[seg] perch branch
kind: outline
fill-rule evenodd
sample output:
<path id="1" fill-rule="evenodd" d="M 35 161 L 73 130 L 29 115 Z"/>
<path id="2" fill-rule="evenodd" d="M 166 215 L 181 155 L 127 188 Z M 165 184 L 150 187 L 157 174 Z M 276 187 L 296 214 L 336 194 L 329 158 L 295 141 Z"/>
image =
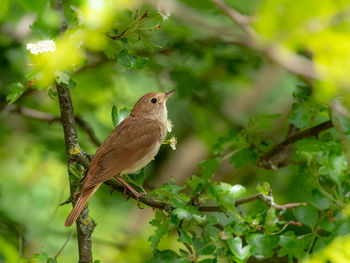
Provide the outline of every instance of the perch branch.
<path id="1" fill-rule="evenodd" d="M 275 203 L 271 191 L 268 196 L 258 193 L 235 201 L 235 206 L 239 206 L 256 200 L 260 200 L 269 206 L 273 207 L 278 210 L 284 210 L 294 208 L 301 205 L 306 205 L 306 203 L 291 203 L 283 205 L 279 205 Z M 152 208 L 156 208 L 170 212 L 175 208 L 168 203 L 159 201 L 153 198 L 144 197 L 140 197 L 140 202 Z M 117 191 L 123 193 L 125 188 L 113 180 L 109 180 L 103 183 L 108 186 L 112 191 Z M 224 212 L 221 208 L 217 206 L 197 206 L 198 211 L 205 212 Z M 89 167 L 87 161 L 81 157 L 77 155 L 75 159 L 85 167 Z M 126 194 L 127 197 L 135 199 L 135 197 L 129 190 Z"/>
<path id="2" fill-rule="evenodd" d="M 273 147 L 271 150 L 260 157 L 257 162 L 257 165 L 264 168 L 271 169 L 275 166 L 273 166 L 273 160 L 272 162 L 273 157 L 282 152 L 290 145 L 294 144 L 296 141 L 304 139 L 312 136 L 316 136 L 321 132 L 328 129 L 333 127 L 333 125 L 332 121 L 327 121 L 313 127 L 297 133 L 287 138 L 282 142 Z"/>

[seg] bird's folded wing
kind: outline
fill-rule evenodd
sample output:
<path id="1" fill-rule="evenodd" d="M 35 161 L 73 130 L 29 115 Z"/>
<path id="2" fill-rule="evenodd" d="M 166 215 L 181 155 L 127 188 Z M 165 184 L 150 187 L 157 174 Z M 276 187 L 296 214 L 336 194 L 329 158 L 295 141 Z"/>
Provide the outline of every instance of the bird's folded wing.
<path id="1" fill-rule="evenodd" d="M 132 165 L 139 160 L 156 146 L 157 143 L 161 143 L 162 137 L 162 133 L 164 133 L 164 128 L 161 122 L 155 120 L 145 119 L 136 119 L 129 117 L 117 126 L 117 127 L 101 146 L 94 156 L 86 179 L 83 188 L 88 188 L 93 187 L 115 176 Z"/>

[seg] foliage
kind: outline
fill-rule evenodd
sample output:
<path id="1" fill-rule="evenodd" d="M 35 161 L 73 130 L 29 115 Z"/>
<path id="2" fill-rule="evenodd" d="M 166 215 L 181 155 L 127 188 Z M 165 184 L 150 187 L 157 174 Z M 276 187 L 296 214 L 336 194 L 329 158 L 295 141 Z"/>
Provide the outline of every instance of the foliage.
<path id="1" fill-rule="evenodd" d="M 57 84 L 70 90 L 76 112 L 80 146 L 71 150 L 70 155 L 96 151 L 96 142 L 90 140 L 94 136 L 102 141 L 129 113 L 133 105 L 140 96 L 149 91 L 177 89 L 177 94 L 168 101 L 168 109 L 179 144 L 175 153 L 164 145 L 152 164 L 136 173 L 124 177 L 133 185 L 149 192 L 146 198 L 163 204 L 157 208 L 138 211 L 134 202 L 125 202 L 120 195 L 110 195 L 103 186 L 90 201 L 90 216 L 98 223 L 92 238 L 94 256 L 104 262 L 254 262 L 258 260 L 284 260 L 290 262 L 346 262 L 350 236 L 349 211 L 350 186 L 349 173 L 350 98 L 348 73 L 350 69 L 348 1 L 285 1 L 227 1 L 228 7 L 221 1 L 181 1 L 158 3 L 158 7 L 142 1 L 95 1 L 75 0 L 63 1 L 63 10 L 55 10 L 55 1 L 35 0 L 30 2 L 2 0 L 0 7 L 0 38 L 1 76 L 0 106 L 3 111 L 0 124 L 0 162 L 4 175 L 0 191 L 0 262 L 13 262 L 19 256 L 22 262 L 71 262 L 77 259 L 76 239 L 72 238 L 62 252 L 57 254 L 69 234 L 62 225 L 70 207 L 58 205 L 68 197 L 68 177 L 65 169 L 66 157 L 58 109 Z M 76 162 L 68 168 L 75 176 L 73 184 L 78 184 L 85 171 L 80 163 Z M 241 13 L 241 19 L 226 16 L 231 11 Z M 28 43 L 32 43 L 37 52 L 26 49 Z M 332 121 L 329 127 L 319 130 L 326 121 Z M 315 71 L 315 75 L 304 73 Z"/>

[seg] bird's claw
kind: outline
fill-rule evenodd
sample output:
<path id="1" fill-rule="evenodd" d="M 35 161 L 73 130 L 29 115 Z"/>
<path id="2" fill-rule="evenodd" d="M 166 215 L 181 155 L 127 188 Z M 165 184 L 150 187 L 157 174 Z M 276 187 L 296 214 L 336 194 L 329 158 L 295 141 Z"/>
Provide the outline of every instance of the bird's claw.
<path id="1" fill-rule="evenodd" d="M 135 195 L 137 203 L 137 205 L 139 209 L 143 209 L 140 205 L 140 198 L 141 198 L 147 195 L 147 193 L 141 192 L 142 193 L 137 193 L 139 194 Z"/>

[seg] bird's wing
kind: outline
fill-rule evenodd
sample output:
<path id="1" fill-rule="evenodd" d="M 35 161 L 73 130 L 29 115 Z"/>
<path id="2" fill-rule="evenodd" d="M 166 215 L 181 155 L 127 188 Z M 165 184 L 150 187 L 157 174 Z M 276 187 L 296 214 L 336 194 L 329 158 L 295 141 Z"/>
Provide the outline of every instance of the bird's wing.
<path id="1" fill-rule="evenodd" d="M 131 117 L 129 117 L 117 126 L 117 127 L 100 147 L 93 158 L 88 174 L 84 183 L 83 188 L 91 188 L 115 176 L 132 165 L 139 160 L 156 146 L 157 143 L 161 143 L 164 138 L 164 125 L 159 121 L 147 119 L 138 119 Z"/>

